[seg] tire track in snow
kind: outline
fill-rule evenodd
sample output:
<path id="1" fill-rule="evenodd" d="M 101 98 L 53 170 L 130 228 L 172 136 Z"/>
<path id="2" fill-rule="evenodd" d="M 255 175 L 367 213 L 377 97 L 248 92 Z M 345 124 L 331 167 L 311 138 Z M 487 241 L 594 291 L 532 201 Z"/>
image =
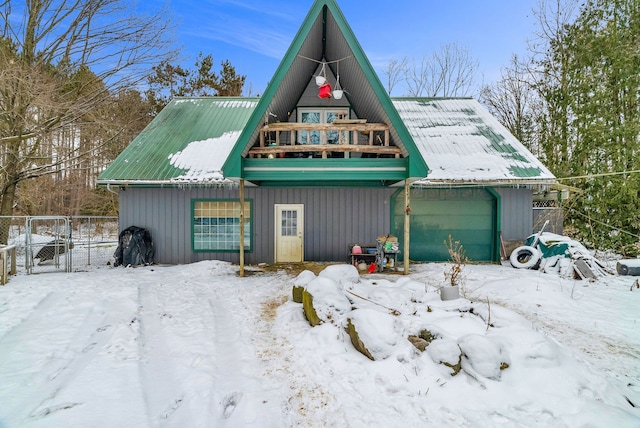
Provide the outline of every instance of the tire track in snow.
<path id="1" fill-rule="evenodd" d="M 175 373 L 170 348 L 166 342 L 165 332 L 160 321 L 161 308 L 156 294 L 157 290 L 152 290 L 152 284 L 144 283 L 138 285 L 138 312 L 134 320 L 138 328 L 138 338 L 139 366 L 141 389 L 147 412 L 147 416 L 150 428 L 167 425 L 175 425 L 176 421 L 168 422 L 184 402 L 184 396 L 179 379 Z M 192 422 L 182 420 L 180 426 L 193 426 Z"/>
<path id="2" fill-rule="evenodd" d="M 24 318 L 20 319 L 16 324 L 0 337 L 0 349 L 2 349 L 2 353 L 0 353 L 0 370 L 8 357 L 14 352 L 17 347 L 22 346 L 21 342 L 28 333 L 31 328 L 31 324 L 35 322 L 40 323 L 44 321 L 42 315 L 43 311 L 49 311 L 61 305 L 64 301 L 64 297 L 60 293 L 48 292 L 43 298 L 38 301 Z"/>
<path id="3" fill-rule="evenodd" d="M 242 390 L 244 382 L 241 375 L 243 366 L 242 351 L 240 345 L 241 335 L 233 316 L 227 307 L 227 303 L 219 298 L 218 292 L 215 300 L 209 297 L 208 302 L 213 318 L 214 336 L 218 345 L 214 351 L 212 359 L 216 367 L 216 377 L 212 395 L 211 412 L 211 422 L 215 421 L 215 426 L 232 426 L 227 421 L 234 413 L 244 395 Z"/>
<path id="4" fill-rule="evenodd" d="M 254 295 L 255 290 L 243 288 L 243 281 L 240 279 L 214 288 L 208 300 L 213 318 L 213 328 L 211 333 L 215 341 L 213 352 L 211 358 L 215 375 L 211 400 L 211 425 L 222 428 L 243 426 L 241 427 L 284 426 L 281 411 L 282 400 L 279 399 L 278 383 L 271 378 L 266 378 L 263 370 L 265 363 L 258 342 L 263 345 L 272 342 L 259 333 L 255 335 L 257 329 L 247 326 L 253 324 L 267 328 L 261 318 L 262 302 L 258 302 L 253 296 L 245 300 L 244 295 Z"/>
<path id="5" fill-rule="evenodd" d="M 109 315 L 109 311 L 96 305 L 79 312 L 84 316 L 73 319 L 69 318 L 65 325 L 52 329 L 38 326 L 48 322 L 46 315 L 39 320 L 33 317 L 19 325 L 24 327 L 13 329 L 11 335 L 18 335 L 23 346 L 19 352 L 3 354 L 6 363 L 0 371 L 0 378 L 7 379 L 11 374 L 4 372 L 13 365 L 20 367 L 28 366 L 31 371 L 30 380 L 14 386 L 15 396 L 20 398 L 12 403 L 3 403 L 4 408 L 12 407 L 8 414 L 6 422 L 15 421 L 20 426 L 19 420 L 37 420 L 56 412 L 72 408 L 83 404 L 82 402 L 56 403 L 56 398 L 90 363 L 96 356 L 98 352 L 109 340 L 115 329 L 111 327 L 115 322 Z M 64 311 L 70 303 L 63 293 L 57 292 L 61 296 L 49 294 L 35 309 L 41 316 L 43 310 L 57 306 L 57 312 Z M 42 349 L 49 352 L 45 361 L 37 361 L 35 367 L 25 364 L 23 359 L 41 358 Z M 41 331 L 47 331 L 47 338 L 39 337 Z M 77 314 L 78 310 L 72 311 L 65 312 Z M 62 305 L 63 300 L 67 305 Z"/>
<path id="6" fill-rule="evenodd" d="M 244 322 L 253 316 L 242 304 L 238 306 L 235 285 L 226 282 L 219 284 L 190 279 L 188 274 L 178 283 L 166 284 L 160 279 L 138 284 L 139 304 L 134 326 L 138 331 L 138 367 L 142 394 L 148 426 L 204 426 L 227 427 L 272 426 L 257 418 L 264 416 L 265 396 L 255 365 L 256 355 L 249 336 L 243 333 Z"/>

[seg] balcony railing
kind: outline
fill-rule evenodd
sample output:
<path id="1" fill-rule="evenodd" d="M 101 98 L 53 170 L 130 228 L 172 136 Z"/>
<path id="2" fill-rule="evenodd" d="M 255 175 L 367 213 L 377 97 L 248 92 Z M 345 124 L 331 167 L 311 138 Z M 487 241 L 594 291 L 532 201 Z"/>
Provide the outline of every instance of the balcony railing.
<path id="1" fill-rule="evenodd" d="M 383 123 L 368 123 L 364 120 L 337 120 L 333 123 L 327 124 L 288 122 L 273 123 L 263 126 L 260 131 L 259 145 L 249 149 L 249 157 L 300 157 L 309 152 L 319 153 L 322 158 L 328 158 L 330 153 L 339 153 L 348 159 L 351 153 L 369 154 L 373 157 L 378 157 L 382 155 L 386 157 L 392 156 L 397 158 L 401 157 L 401 149 L 390 144 L 389 127 Z M 319 144 L 309 143 L 313 134 L 318 138 Z M 331 143 L 327 142 L 330 135 Z"/>

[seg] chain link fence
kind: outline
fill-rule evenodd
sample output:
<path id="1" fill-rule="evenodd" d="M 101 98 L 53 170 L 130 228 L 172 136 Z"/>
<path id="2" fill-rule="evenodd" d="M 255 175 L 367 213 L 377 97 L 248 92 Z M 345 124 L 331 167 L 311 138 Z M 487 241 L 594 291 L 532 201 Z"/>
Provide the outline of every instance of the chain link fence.
<path id="1" fill-rule="evenodd" d="M 546 206 L 534 206 L 533 211 L 533 223 L 532 234 L 538 233 L 546 222 L 546 221 L 550 221 L 544 231 L 554 233 L 562 236 L 564 232 L 564 218 L 562 209 L 560 207 Z"/>
<path id="2" fill-rule="evenodd" d="M 73 272 L 87 271 L 91 268 L 113 264 L 113 256 L 118 244 L 118 216 L 79 216 L 65 217 L 43 216 L 18 216 L 4 217 L 0 216 L 0 245 L 16 245 L 16 265 L 18 272 L 36 273 L 60 271 Z"/>

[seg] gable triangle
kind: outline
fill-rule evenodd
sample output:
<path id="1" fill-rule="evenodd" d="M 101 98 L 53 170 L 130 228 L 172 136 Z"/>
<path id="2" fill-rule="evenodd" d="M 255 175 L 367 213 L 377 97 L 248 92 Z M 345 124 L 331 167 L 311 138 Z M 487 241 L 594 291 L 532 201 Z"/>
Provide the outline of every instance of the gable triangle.
<path id="1" fill-rule="evenodd" d="M 403 156 L 408 159 L 407 166 L 407 178 L 424 178 L 428 174 L 428 169 L 407 129 L 335 0 L 316 0 L 312 6 L 264 93 L 229 157 L 223 167 L 224 176 L 231 179 L 243 177 L 242 161 L 259 137 L 260 127 L 275 117 L 282 121 L 287 121 L 289 113 L 295 108 L 301 96 L 320 64 L 325 64 L 334 76 L 340 75 L 340 85 L 344 90 L 353 110 L 359 118 L 365 118 L 368 122 L 385 123 L 389 125 L 391 141 L 403 150 Z"/>

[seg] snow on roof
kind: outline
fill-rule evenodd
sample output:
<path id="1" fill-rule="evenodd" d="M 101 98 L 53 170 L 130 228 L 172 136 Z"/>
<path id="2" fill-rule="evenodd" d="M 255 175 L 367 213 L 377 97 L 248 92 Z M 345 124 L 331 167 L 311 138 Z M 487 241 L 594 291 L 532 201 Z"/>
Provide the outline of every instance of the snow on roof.
<path id="1" fill-rule="evenodd" d="M 216 102 L 216 108 L 245 108 L 254 109 L 258 103 L 256 101 L 248 99 L 244 100 L 227 100 L 225 99 L 219 102 Z M 199 97 L 192 98 L 177 98 L 173 100 L 174 104 L 190 103 L 204 107 L 211 107 L 209 106 L 201 105 L 201 100 L 207 98 Z"/>
<path id="2" fill-rule="evenodd" d="M 436 182 L 445 182 L 520 181 L 524 180 L 539 181 L 551 181 L 556 178 L 538 159 L 485 109 L 475 100 L 469 98 L 449 99 L 394 99 L 393 103 L 415 142 L 430 170 L 427 178 L 420 180 L 415 184 L 428 184 Z"/>
<path id="3" fill-rule="evenodd" d="M 207 182 L 224 180 L 222 172 L 222 167 L 229 154 L 233 148 L 243 130 L 225 132 L 221 137 L 191 142 L 182 150 L 169 155 L 170 165 L 187 171 L 171 180 L 176 182 L 187 181 Z"/>
<path id="4" fill-rule="evenodd" d="M 221 172 L 223 165 L 233 148 L 258 102 L 257 98 L 218 97 L 174 98 L 100 176 L 97 183 L 102 184 L 158 185 L 171 184 L 216 184 L 226 181 Z"/>

